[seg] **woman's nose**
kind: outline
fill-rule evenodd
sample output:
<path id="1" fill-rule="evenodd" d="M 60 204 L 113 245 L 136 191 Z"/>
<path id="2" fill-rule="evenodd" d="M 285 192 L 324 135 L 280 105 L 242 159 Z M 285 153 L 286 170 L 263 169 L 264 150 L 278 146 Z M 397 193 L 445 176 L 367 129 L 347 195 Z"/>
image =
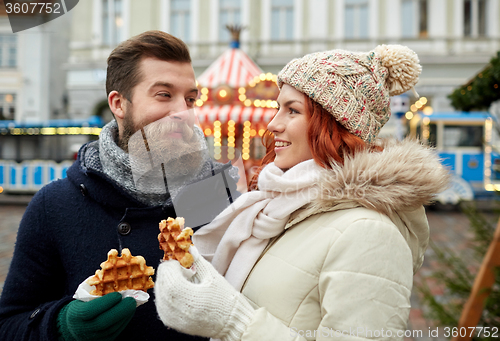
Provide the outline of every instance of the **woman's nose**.
<path id="1" fill-rule="evenodd" d="M 281 132 L 284 130 L 285 126 L 281 119 L 281 115 L 278 112 L 269 123 L 267 127 L 268 130 L 273 133 L 277 132 Z"/>

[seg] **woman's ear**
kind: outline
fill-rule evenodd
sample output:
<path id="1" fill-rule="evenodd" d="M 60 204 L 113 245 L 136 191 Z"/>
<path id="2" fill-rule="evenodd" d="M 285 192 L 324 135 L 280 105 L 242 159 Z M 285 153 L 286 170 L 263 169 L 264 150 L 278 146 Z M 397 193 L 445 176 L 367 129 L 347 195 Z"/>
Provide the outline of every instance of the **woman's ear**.
<path id="1" fill-rule="evenodd" d="M 123 120 L 125 112 L 125 107 L 124 109 L 126 99 L 118 92 L 118 91 L 114 90 L 109 93 L 108 98 L 108 104 L 112 112 L 117 120 Z"/>

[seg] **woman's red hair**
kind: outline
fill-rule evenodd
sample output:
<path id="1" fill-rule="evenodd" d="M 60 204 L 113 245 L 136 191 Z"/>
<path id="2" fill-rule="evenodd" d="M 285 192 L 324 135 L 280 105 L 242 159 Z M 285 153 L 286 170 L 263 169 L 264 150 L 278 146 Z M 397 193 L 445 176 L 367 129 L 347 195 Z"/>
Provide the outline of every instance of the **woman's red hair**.
<path id="1" fill-rule="evenodd" d="M 366 149 L 367 145 L 361 138 L 349 132 L 346 128 L 336 121 L 334 117 L 319 104 L 308 97 L 304 95 L 307 105 L 307 113 L 308 125 L 307 129 L 308 143 L 315 162 L 322 167 L 328 169 L 332 168 L 331 164 L 335 162 L 339 163 L 343 165 L 345 156 L 353 156 L 355 153 Z M 257 171 L 253 176 L 249 184 L 249 190 L 256 190 L 258 176 L 264 166 L 274 161 L 276 155 L 274 151 L 274 135 L 267 129 L 262 138 L 262 142 L 266 149 L 266 154 L 263 158 L 260 166 Z M 381 147 L 374 147 L 375 150 L 381 150 Z"/>

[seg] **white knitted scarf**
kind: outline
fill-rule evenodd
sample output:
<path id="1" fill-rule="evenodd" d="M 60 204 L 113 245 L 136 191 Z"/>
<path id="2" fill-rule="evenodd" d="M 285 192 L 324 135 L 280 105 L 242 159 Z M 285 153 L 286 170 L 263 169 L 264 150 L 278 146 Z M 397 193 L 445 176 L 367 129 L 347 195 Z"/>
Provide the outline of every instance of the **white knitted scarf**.
<path id="1" fill-rule="evenodd" d="M 311 159 L 298 164 L 285 172 L 280 169 L 272 163 L 268 164 L 261 172 L 258 179 L 258 191 L 254 191 L 243 194 L 236 201 L 217 216 L 213 221 L 196 232 L 193 237 L 193 241 L 199 251 L 207 260 L 211 261 L 214 266 L 237 290 L 241 289 L 247 277 L 271 238 L 275 237 L 282 232 L 291 214 L 318 196 L 319 192 L 319 186 L 318 179 L 322 168 Z"/>

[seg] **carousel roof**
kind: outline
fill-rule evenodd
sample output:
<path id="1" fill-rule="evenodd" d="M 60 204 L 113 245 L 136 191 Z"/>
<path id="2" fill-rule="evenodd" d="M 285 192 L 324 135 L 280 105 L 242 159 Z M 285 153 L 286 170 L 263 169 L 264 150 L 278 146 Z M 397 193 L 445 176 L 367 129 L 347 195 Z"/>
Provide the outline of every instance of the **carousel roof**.
<path id="1" fill-rule="evenodd" d="M 238 48 L 231 48 L 226 51 L 215 61 L 199 76 L 197 80 L 201 87 L 214 88 L 224 84 L 234 88 L 245 87 L 255 76 L 259 76 L 263 72 L 247 54 Z"/>
<path id="2" fill-rule="evenodd" d="M 200 124 L 207 123 L 212 123 L 217 120 L 223 123 L 233 120 L 237 123 L 241 123 L 248 121 L 255 123 L 260 122 L 266 124 L 271 121 L 276 112 L 276 109 L 268 108 L 263 108 L 251 106 L 248 107 L 240 105 L 204 105 L 204 106 L 197 108 L 197 114 Z"/>

